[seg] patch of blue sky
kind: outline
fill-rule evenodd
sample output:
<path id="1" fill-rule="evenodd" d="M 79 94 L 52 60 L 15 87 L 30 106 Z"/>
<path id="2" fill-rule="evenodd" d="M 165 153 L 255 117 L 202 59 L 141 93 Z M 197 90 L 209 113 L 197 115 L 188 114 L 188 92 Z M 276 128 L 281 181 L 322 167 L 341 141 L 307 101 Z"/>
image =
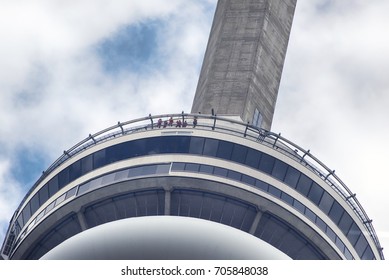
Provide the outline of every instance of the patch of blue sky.
<path id="1" fill-rule="evenodd" d="M 159 27 L 163 24 L 163 22 L 154 20 L 147 21 L 122 27 L 110 37 L 103 40 L 96 47 L 96 51 L 101 61 L 101 64 L 104 70 L 109 74 L 115 75 L 121 72 L 145 72 L 158 62 L 158 44 L 157 35 Z"/>
<path id="2" fill-rule="evenodd" d="M 45 155 L 43 155 L 37 151 L 31 149 L 23 148 L 19 148 L 15 154 L 13 158 L 12 168 L 11 173 L 13 178 L 14 178 L 28 191 L 32 186 L 42 174 L 42 173 L 47 167 L 47 163 L 45 159 Z"/>

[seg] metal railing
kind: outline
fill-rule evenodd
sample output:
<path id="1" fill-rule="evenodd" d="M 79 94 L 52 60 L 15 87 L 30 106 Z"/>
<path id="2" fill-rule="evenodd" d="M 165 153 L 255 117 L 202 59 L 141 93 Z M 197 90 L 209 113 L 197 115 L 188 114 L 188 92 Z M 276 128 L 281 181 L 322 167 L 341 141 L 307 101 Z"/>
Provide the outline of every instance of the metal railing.
<path id="1" fill-rule="evenodd" d="M 274 133 L 228 117 L 222 117 L 214 115 L 192 114 L 188 114 L 183 112 L 180 114 L 166 114 L 149 116 L 128 121 L 114 125 L 89 136 L 67 150 L 43 172 L 41 176 L 26 195 L 16 211 L 19 211 L 22 205 L 29 195 L 49 174 L 68 160 L 78 154 L 96 145 L 115 138 L 134 133 L 155 129 L 189 128 L 194 129 L 211 130 L 238 136 L 251 140 L 271 148 L 287 156 L 315 173 L 342 197 L 358 217 L 373 240 L 380 254 L 382 259 L 384 259 L 383 253 L 376 233 L 371 221 L 362 206 L 351 191 L 337 175 L 309 151 L 304 149 L 278 134 Z"/>

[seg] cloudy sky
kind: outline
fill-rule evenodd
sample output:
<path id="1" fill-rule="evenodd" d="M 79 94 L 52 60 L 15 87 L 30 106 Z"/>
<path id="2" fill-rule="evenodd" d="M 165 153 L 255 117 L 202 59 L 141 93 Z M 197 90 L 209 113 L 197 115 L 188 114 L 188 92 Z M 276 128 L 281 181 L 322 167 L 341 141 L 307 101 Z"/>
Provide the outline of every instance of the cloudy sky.
<path id="1" fill-rule="evenodd" d="M 81 1 L 29 0 L 0 1 L 0 243 L 3 239 L 9 220 L 25 193 L 39 176 L 62 152 L 92 133 L 122 121 L 147 115 L 190 110 L 217 0 L 85 0 Z M 388 34 L 389 20 L 386 13 L 389 9 L 389 0 L 298 0 L 272 130 L 308 149 L 339 175 L 357 197 L 373 222 L 383 247 L 389 248 L 389 208 L 388 204 L 389 188 L 385 175 L 387 171 L 385 159 L 389 157 L 389 109 L 389 38 Z"/>

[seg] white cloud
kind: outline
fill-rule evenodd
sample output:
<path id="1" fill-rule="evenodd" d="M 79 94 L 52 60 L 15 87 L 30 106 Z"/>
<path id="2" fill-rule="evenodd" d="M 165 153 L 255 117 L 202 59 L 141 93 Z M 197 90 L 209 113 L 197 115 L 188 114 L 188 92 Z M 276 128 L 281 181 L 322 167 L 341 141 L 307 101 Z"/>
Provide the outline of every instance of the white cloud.
<path id="1" fill-rule="evenodd" d="M 388 247 L 389 224 L 386 217 L 389 211 L 385 201 L 389 194 L 389 189 L 385 186 L 386 160 L 389 155 L 389 151 L 386 145 L 389 139 L 389 132 L 387 127 L 389 100 L 389 81 L 386 76 L 389 69 L 389 38 L 385 36 L 389 21 L 386 12 L 389 8 L 389 2 L 384 0 L 366 1 L 303 1 L 298 2 L 278 100 L 273 129 L 298 144 L 309 150 L 338 174 L 356 195 L 369 216 L 374 220 L 373 224 L 378 232 L 383 247 Z"/>
<path id="2" fill-rule="evenodd" d="M 0 199 L 3 207 L 1 225 L 7 224 L 13 211 L 21 199 L 19 182 L 10 175 L 16 161 L 11 160 L 21 148 L 37 151 L 48 161 L 42 164 L 48 164 L 60 156 L 62 152 L 84 138 L 88 135 L 122 121 L 145 116 L 150 112 L 155 114 L 188 110 L 197 81 L 198 73 L 209 32 L 213 12 L 208 9 L 214 7 L 215 1 L 159 0 L 125 1 L 9 1 L 1 3 L 0 16 L 0 37 L 2 41 L 0 49 L 0 141 L 1 148 L 0 155 L 5 158 L 3 162 Z M 163 23 L 158 27 L 156 52 L 159 56 L 159 68 L 152 69 L 152 64 L 144 75 L 130 70 L 108 75 L 105 71 L 96 48 L 97 44 L 115 35 L 122 27 L 134 24 L 146 23 L 157 20 Z M 19 195 L 10 195 L 13 189 Z M 1 241 L 4 233 L 0 233 Z"/>
<path id="3" fill-rule="evenodd" d="M 9 139 L 15 139 L 27 146 L 35 146 L 57 152 L 76 140 L 88 127 L 88 132 L 110 125 L 123 118 L 144 116 L 144 108 L 157 109 L 161 105 L 154 105 L 153 99 L 186 94 L 190 96 L 196 81 L 197 68 L 208 34 L 207 20 L 201 7 L 201 1 L 175 1 L 90 1 L 44 1 L 32 4 L 28 1 L 21 3 L 8 4 L 2 10 L 0 35 L 4 42 L 0 54 L 1 63 L 0 67 L 2 96 L 0 104 L 2 123 L 0 140 L 12 146 L 15 142 Z M 164 57 L 163 69 L 155 69 L 147 77 L 134 73 L 118 76 L 105 75 L 96 53 L 92 52 L 94 44 L 110 36 L 122 26 L 153 18 L 169 19 L 163 33 L 159 35 L 159 51 Z M 142 109 L 133 102 L 134 96 L 150 99 Z M 166 109 L 183 103 L 166 102 Z M 54 132 L 59 129 L 66 135 L 64 136 Z M 150 98 L 145 97 L 144 91 L 149 94 Z M 51 147 L 49 143 L 55 143 L 56 147 Z M 48 141 L 42 144 L 42 137 Z M 93 107 L 89 103 L 93 99 Z M 189 14 L 193 19 L 188 20 Z"/>
<path id="4" fill-rule="evenodd" d="M 131 1 L 122 0 L 52 1 L 16 1 L 1 1 L 0 20 L 0 199 L 1 225 L 7 224 L 22 195 L 20 183 L 11 177 L 12 157 L 19 146 L 40 151 L 44 157 L 53 160 L 64 150 L 92 133 L 121 121 L 144 116 L 149 113 L 156 114 L 189 110 L 198 78 L 198 73 L 205 49 L 216 0 L 153 0 Z M 389 0 L 344 0 L 340 1 L 320 0 L 298 0 L 274 122 L 273 129 L 299 145 L 308 149 L 338 174 L 357 196 L 373 221 L 383 246 L 389 248 L 389 227 L 386 203 L 389 188 L 385 185 L 386 159 L 389 155 L 386 145 L 389 139 L 387 124 L 389 117 L 389 80 L 386 76 L 389 71 L 389 40 L 387 36 Z M 111 36 L 123 26 L 150 20 L 165 20 L 157 35 L 157 50 L 163 64 L 144 75 L 128 71 L 113 75 L 106 75 L 93 46 Z"/>
<path id="5" fill-rule="evenodd" d="M 19 183 L 15 179 L 10 176 L 10 162 L 6 159 L 0 157 L 0 232 L 1 242 L 3 241 L 9 222 L 13 214 L 23 195 L 23 191 Z"/>

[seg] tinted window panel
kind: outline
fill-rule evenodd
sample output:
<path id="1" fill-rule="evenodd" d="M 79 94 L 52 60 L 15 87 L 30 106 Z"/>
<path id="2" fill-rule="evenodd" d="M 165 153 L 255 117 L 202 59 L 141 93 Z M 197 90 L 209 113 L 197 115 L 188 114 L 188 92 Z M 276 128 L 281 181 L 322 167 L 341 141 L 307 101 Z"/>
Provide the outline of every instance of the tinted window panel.
<path id="1" fill-rule="evenodd" d="M 70 182 L 80 177 L 81 175 L 81 160 L 77 161 L 71 165 L 69 167 L 69 182 Z"/>
<path id="2" fill-rule="evenodd" d="M 177 144 L 177 136 L 165 136 L 161 137 L 157 137 L 147 138 L 143 148 L 140 150 L 143 154 L 147 155 L 148 154 L 154 154 L 165 153 L 174 152 L 174 148 Z M 190 138 L 189 140 L 188 138 L 188 148 L 189 146 Z M 139 140 L 135 140 L 138 141 L 145 141 L 141 139 Z"/>
<path id="3" fill-rule="evenodd" d="M 331 195 L 326 192 L 324 192 L 324 193 L 319 204 L 319 208 L 326 214 L 328 214 L 331 208 L 334 201 L 334 200 Z"/>
<path id="4" fill-rule="evenodd" d="M 206 156 L 210 156 L 214 157 L 216 156 L 218 147 L 219 141 L 214 139 L 205 139 L 205 141 L 203 153 Z"/>
<path id="5" fill-rule="evenodd" d="M 39 191 L 39 193 L 40 205 L 44 204 L 48 199 L 49 197 L 48 190 L 48 186 L 47 184 L 43 186 Z"/>
<path id="6" fill-rule="evenodd" d="M 341 241 L 339 237 L 336 237 L 336 241 L 335 242 L 336 246 L 340 249 L 341 252 L 344 252 L 345 246 L 342 241 Z"/>
<path id="7" fill-rule="evenodd" d="M 282 192 L 281 197 L 281 199 L 290 205 L 294 205 L 293 204 L 294 199 L 289 195 L 286 193 Z"/>
<path id="8" fill-rule="evenodd" d="M 66 197 L 66 193 L 60 196 L 60 197 L 56 199 L 55 203 L 55 207 L 64 201 Z"/>
<path id="9" fill-rule="evenodd" d="M 352 223 L 351 227 L 347 235 L 348 238 L 350 242 L 354 247 L 361 234 L 361 232 L 359 228 L 356 224 L 357 223 L 353 222 Z"/>
<path id="10" fill-rule="evenodd" d="M 194 137 L 192 137 L 190 141 L 190 145 L 189 152 L 191 154 L 202 154 L 203 150 L 204 142 L 204 138 Z"/>
<path id="11" fill-rule="evenodd" d="M 300 172 L 294 168 L 290 166 L 289 166 L 286 173 L 284 181 L 287 185 L 292 187 L 295 188 L 299 179 L 300 175 Z"/>
<path id="12" fill-rule="evenodd" d="M 300 202 L 296 200 L 294 200 L 293 205 L 298 211 L 304 214 L 305 212 L 305 206 Z"/>
<path id="13" fill-rule="evenodd" d="M 184 171 L 185 169 L 185 163 L 180 163 L 176 162 L 172 164 L 172 166 L 171 170 L 174 171 Z"/>
<path id="14" fill-rule="evenodd" d="M 353 222 L 353 221 L 349 214 L 345 211 L 339 223 L 339 226 L 342 231 L 346 236 L 348 232 Z"/>
<path id="15" fill-rule="evenodd" d="M 133 156 L 132 151 L 132 147 L 131 149 L 132 143 L 130 140 L 129 142 L 125 142 L 120 144 L 121 146 L 121 150 L 122 158 L 125 159 L 129 158 Z"/>
<path id="16" fill-rule="evenodd" d="M 203 173 L 209 174 L 213 174 L 214 170 L 213 166 L 205 165 L 201 165 L 200 168 L 200 172 Z"/>
<path id="17" fill-rule="evenodd" d="M 334 231 L 329 227 L 327 227 L 326 232 L 328 237 L 334 242 L 336 241 L 336 235 Z"/>
<path id="18" fill-rule="evenodd" d="M 344 253 L 347 260 L 353 260 L 354 259 L 351 253 L 347 248 L 346 246 L 345 251 L 345 253 Z"/>
<path id="19" fill-rule="evenodd" d="M 305 214 L 311 221 L 315 223 L 316 221 L 316 216 L 313 211 L 309 210 L 311 209 L 306 208 L 305 213 Z"/>
<path id="20" fill-rule="evenodd" d="M 310 191 L 308 195 L 308 198 L 317 205 L 318 205 L 320 201 L 324 191 L 323 190 L 315 181 L 312 185 Z"/>
<path id="21" fill-rule="evenodd" d="M 175 152 L 178 153 L 188 153 L 189 151 L 189 150 L 191 139 L 190 137 L 175 137 L 175 144 L 174 142 L 175 148 Z M 158 137 L 157 140 L 159 139 Z"/>
<path id="22" fill-rule="evenodd" d="M 140 167 L 141 173 L 142 176 L 155 174 L 157 169 L 157 165 L 146 165 L 148 166 L 144 166 Z"/>
<path id="23" fill-rule="evenodd" d="M 246 156 L 247 152 L 247 148 L 241 145 L 235 144 L 233 150 L 231 160 L 235 162 L 242 163 L 246 162 L 245 161 Z"/>
<path id="24" fill-rule="evenodd" d="M 156 168 L 157 168 L 156 170 L 156 174 L 168 174 L 170 169 L 170 164 L 159 164 L 161 165 L 157 165 Z"/>
<path id="25" fill-rule="evenodd" d="M 114 180 L 117 181 L 121 181 L 127 178 L 128 176 L 128 169 L 126 170 L 117 171 L 115 174 L 115 176 Z"/>
<path id="26" fill-rule="evenodd" d="M 185 169 L 186 171 L 193 172 L 198 172 L 199 170 L 199 164 L 187 163 L 186 162 Z"/>
<path id="27" fill-rule="evenodd" d="M 252 177 L 244 174 L 242 176 L 242 182 L 243 182 L 250 185 L 254 186 L 255 184 L 255 178 Z"/>
<path id="28" fill-rule="evenodd" d="M 217 157 L 219 157 L 225 159 L 230 160 L 232 152 L 233 147 L 233 143 L 228 142 L 224 141 L 219 141 L 219 145 L 217 153 Z"/>
<path id="29" fill-rule="evenodd" d="M 24 225 L 23 217 L 22 213 L 21 213 L 18 218 L 17 221 L 20 227 L 22 228 Z"/>
<path id="30" fill-rule="evenodd" d="M 47 206 L 46 210 L 46 214 L 53 209 L 55 205 L 55 201 L 51 203 Z"/>
<path id="31" fill-rule="evenodd" d="M 362 257 L 363 254 L 367 246 L 367 242 L 366 238 L 362 235 L 361 235 L 355 246 L 355 248 L 359 256 Z"/>
<path id="32" fill-rule="evenodd" d="M 247 153 L 246 160 L 245 164 L 251 167 L 256 169 L 258 168 L 262 153 L 258 151 L 253 149 L 249 149 L 249 152 Z"/>
<path id="33" fill-rule="evenodd" d="M 239 181 L 241 180 L 241 174 L 235 171 L 231 170 L 229 170 L 228 173 L 228 177 L 234 180 Z"/>
<path id="34" fill-rule="evenodd" d="M 299 180 L 301 172 L 294 168 L 290 166 L 288 166 L 288 171 L 287 169 L 284 181 L 287 185 L 293 188 L 296 188 L 298 180 Z"/>
<path id="35" fill-rule="evenodd" d="M 370 247 L 367 247 L 366 251 L 363 253 L 362 258 L 364 260 L 371 260 L 375 259 L 374 255 Z"/>
<path id="36" fill-rule="evenodd" d="M 89 172 L 93 169 L 93 154 L 87 156 L 82 159 L 81 160 L 81 170 L 82 175 L 83 175 Z"/>
<path id="37" fill-rule="evenodd" d="M 123 159 L 123 155 L 122 151 L 123 149 L 123 145 L 117 144 L 119 145 L 116 145 L 106 148 L 106 160 L 105 158 L 106 164 L 107 164 L 119 161 L 119 160 Z"/>
<path id="38" fill-rule="evenodd" d="M 222 168 L 218 167 L 215 167 L 214 170 L 214 175 L 225 177 L 227 177 L 227 169 Z"/>
<path id="39" fill-rule="evenodd" d="M 24 208 L 22 212 L 23 218 L 23 220 L 26 222 L 24 223 L 28 222 L 29 218 L 30 220 L 31 214 L 30 203 L 28 203 L 25 208 Z"/>
<path id="40" fill-rule="evenodd" d="M 324 232 L 326 231 L 326 228 L 327 226 L 323 220 L 318 217 L 317 216 L 316 223 L 320 229 Z"/>
<path id="41" fill-rule="evenodd" d="M 276 197 L 280 198 L 281 196 L 281 191 L 278 189 L 270 185 L 269 186 L 269 193 L 275 196 Z"/>
<path id="42" fill-rule="evenodd" d="M 75 196 L 77 191 L 77 187 L 75 187 L 71 189 L 66 193 L 66 198 L 64 199 L 68 199 L 70 197 Z"/>
<path id="43" fill-rule="evenodd" d="M 167 137 L 165 138 L 160 137 L 156 138 L 149 138 L 142 140 L 144 141 L 144 145 L 140 146 L 142 147 L 139 151 L 139 156 L 144 155 L 151 155 L 155 154 L 166 153 L 174 147 L 171 143 L 175 143 L 175 138 L 173 137 Z M 170 151 L 174 153 L 174 150 Z"/>
<path id="44" fill-rule="evenodd" d="M 49 187 L 49 195 L 50 197 L 54 195 L 59 189 L 58 178 L 58 176 L 54 176 L 48 183 Z"/>
<path id="45" fill-rule="evenodd" d="M 134 157 L 144 155 L 146 148 L 147 139 L 144 140 L 137 140 L 129 142 L 127 146 L 128 152 L 129 157 Z M 158 145 L 155 146 L 155 149 L 160 149 L 158 153 L 163 153 L 165 152 L 163 148 L 168 149 L 166 145 L 167 141 L 162 137 L 160 137 L 160 142 L 159 140 Z M 101 151 L 102 154 L 99 155 L 98 158 L 105 158 L 105 150 Z M 100 160 L 96 158 L 96 154 L 95 152 L 94 160 L 94 164 Z M 94 165 L 94 168 L 97 168 L 96 165 Z M 101 167 L 102 165 L 98 166 Z"/>
<path id="46" fill-rule="evenodd" d="M 142 167 L 137 167 L 129 169 L 128 177 L 131 178 L 131 177 L 135 177 L 142 176 Z"/>
<path id="47" fill-rule="evenodd" d="M 58 181 L 59 189 L 60 189 L 64 186 L 69 183 L 69 167 L 67 167 L 58 174 Z"/>
<path id="48" fill-rule="evenodd" d="M 288 165 L 283 162 L 279 160 L 276 160 L 274 166 L 272 173 L 272 177 L 273 176 L 281 181 L 283 181 L 285 177 L 288 166 Z"/>
<path id="49" fill-rule="evenodd" d="M 32 198 L 30 202 L 31 206 L 31 212 L 34 213 L 36 212 L 40 205 L 39 204 L 39 193 L 36 193 Z"/>
<path id="50" fill-rule="evenodd" d="M 334 224 L 338 224 L 341 217 L 342 217 L 344 210 L 340 204 L 336 201 L 334 201 L 334 203 L 329 213 L 329 217 L 336 223 Z"/>
<path id="51" fill-rule="evenodd" d="M 45 214 L 45 210 L 44 210 L 42 211 L 38 214 L 38 215 L 36 219 L 38 222 Z"/>
<path id="52" fill-rule="evenodd" d="M 105 165 L 105 161 L 106 151 L 105 149 L 98 151 L 94 153 L 93 164 L 94 169 L 96 169 Z"/>
<path id="53" fill-rule="evenodd" d="M 262 155 L 259 167 L 260 170 L 266 173 L 271 174 L 272 172 L 273 167 L 275 162 L 275 158 L 266 154 L 262 154 Z"/>
<path id="54" fill-rule="evenodd" d="M 309 192 L 312 182 L 312 180 L 305 175 L 303 174 L 301 174 L 301 175 L 298 182 L 296 189 L 298 191 L 305 196 L 307 196 Z"/>
<path id="55" fill-rule="evenodd" d="M 260 180 L 256 180 L 255 186 L 260 189 L 265 190 L 263 191 L 268 192 L 268 186 L 269 188 L 268 184 Z"/>
<path id="56" fill-rule="evenodd" d="M 81 195 L 85 193 L 90 190 L 91 183 L 89 182 L 85 184 L 79 186 L 78 193 L 78 195 Z"/>

